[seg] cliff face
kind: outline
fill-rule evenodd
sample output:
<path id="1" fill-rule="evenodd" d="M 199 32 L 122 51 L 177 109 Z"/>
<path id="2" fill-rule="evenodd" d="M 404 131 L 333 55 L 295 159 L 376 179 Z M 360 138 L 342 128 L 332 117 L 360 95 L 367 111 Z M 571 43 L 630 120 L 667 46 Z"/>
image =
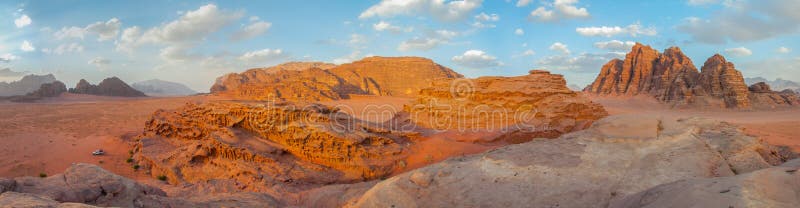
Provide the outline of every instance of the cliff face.
<path id="1" fill-rule="evenodd" d="M 112 78 L 107 78 L 102 81 L 97 85 L 90 84 L 87 80 L 82 79 L 77 83 L 75 88 L 71 88 L 68 90 L 70 93 L 81 94 L 85 94 L 105 96 L 135 97 L 143 97 L 147 95 L 133 88 L 128 85 L 123 81 L 116 77 L 110 77 Z"/>
<path id="2" fill-rule="evenodd" d="M 676 105 L 716 105 L 712 103 L 719 103 L 720 107 L 733 108 L 748 108 L 754 105 L 759 106 L 763 104 L 751 100 L 748 91 L 741 73 L 721 55 L 717 54 L 707 60 L 699 72 L 690 59 L 677 47 L 672 47 L 660 53 L 650 47 L 637 43 L 626 56 L 625 60 L 612 60 L 603 66 L 598 76 L 593 83 L 583 90 L 588 93 L 611 96 L 618 96 L 647 95 L 652 96 L 665 103 Z"/>
<path id="3" fill-rule="evenodd" d="M 510 133 L 498 139 L 511 139 L 513 143 L 525 142 L 515 137 L 523 137 L 528 140 L 541 137 L 554 138 L 565 133 L 582 129 L 589 127 L 592 122 L 608 115 L 601 105 L 592 102 L 567 87 L 563 76 L 540 70 L 532 70 L 528 75 L 515 77 L 481 77 L 473 79 L 442 80 L 434 83 L 433 87 L 422 89 L 415 103 L 406 106 L 406 110 L 416 117 L 411 119 L 424 126 L 439 129 L 501 129 Z"/>
<path id="4" fill-rule="evenodd" d="M 758 82 L 748 87 L 749 93 L 749 99 L 754 103 L 758 103 L 762 107 L 771 108 L 791 106 L 795 106 L 800 105 L 800 95 L 790 90 L 786 90 L 779 92 L 773 91 L 769 85 L 764 82 Z"/>
<path id="5" fill-rule="evenodd" d="M 430 85 L 433 80 L 444 78 L 457 78 L 463 76 L 428 59 L 412 57 L 371 57 L 348 64 L 338 66 L 321 63 L 290 63 L 264 69 L 252 69 L 240 74 L 229 74 L 219 78 L 211 89 L 212 93 L 220 95 L 240 98 L 261 100 L 271 98 L 285 100 L 319 101 L 334 100 L 348 98 L 350 94 L 413 96 L 421 89 Z"/>
<path id="6" fill-rule="evenodd" d="M 66 86 L 65 84 L 59 81 L 57 81 L 50 83 L 42 84 L 39 89 L 33 92 L 27 94 L 28 96 L 43 97 L 56 97 L 63 93 L 67 91 Z"/>

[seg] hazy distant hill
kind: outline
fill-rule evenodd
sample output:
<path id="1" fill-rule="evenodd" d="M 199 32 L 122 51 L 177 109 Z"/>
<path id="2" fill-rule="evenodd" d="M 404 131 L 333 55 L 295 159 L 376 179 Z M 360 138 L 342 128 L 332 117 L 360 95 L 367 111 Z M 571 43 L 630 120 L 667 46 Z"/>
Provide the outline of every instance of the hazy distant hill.
<path id="1" fill-rule="evenodd" d="M 5 82 L 0 82 L 0 96 L 5 96 L 24 95 L 31 92 L 35 91 L 40 88 L 41 84 L 51 83 L 58 80 L 51 74 L 46 75 L 28 75 L 24 76 L 21 80 L 15 81 L 9 83 Z"/>
<path id="2" fill-rule="evenodd" d="M 196 94 L 197 92 L 180 83 L 165 81 L 163 80 L 154 79 L 133 83 L 132 87 L 150 96 L 179 96 Z"/>
<path id="3" fill-rule="evenodd" d="M 745 78 L 745 83 L 746 81 L 747 85 L 751 85 L 760 82 L 764 82 L 769 85 L 772 90 L 777 91 L 781 91 L 786 89 L 790 89 L 796 91 L 796 92 L 800 92 L 800 83 L 788 80 L 784 80 L 779 78 L 775 80 L 770 81 L 762 77 L 757 77 L 753 78 Z"/>

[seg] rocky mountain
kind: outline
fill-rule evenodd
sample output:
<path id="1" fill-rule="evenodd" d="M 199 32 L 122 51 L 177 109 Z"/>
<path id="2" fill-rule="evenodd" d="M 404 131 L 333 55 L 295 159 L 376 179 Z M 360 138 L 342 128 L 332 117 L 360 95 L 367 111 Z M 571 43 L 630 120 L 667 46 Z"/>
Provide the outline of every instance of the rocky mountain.
<path id="1" fill-rule="evenodd" d="M 790 80 L 786 80 L 779 78 L 776 79 L 771 81 L 766 79 L 762 77 L 756 77 L 754 78 L 745 78 L 745 83 L 749 85 L 751 85 L 755 84 L 759 82 L 763 82 L 769 85 L 773 90 L 778 91 L 782 91 L 788 89 L 800 93 L 800 83 L 795 82 Z"/>
<path id="2" fill-rule="evenodd" d="M 26 75 L 20 80 L 8 83 L 6 82 L 0 82 L 0 96 L 7 96 L 24 95 L 32 92 L 37 90 L 43 84 L 51 83 L 57 81 L 55 77 L 51 74 L 46 75 Z"/>
<path id="3" fill-rule="evenodd" d="M 739 128 L 727 123 L 696 118 L 678 120 L 649 118 L 636 115 L 608 117 L 596 122 L 591 128 L 562 136 L 557 139 L 539 139 L 521 144 L 508 146 L 476 155 L 452 159 L 398 175 L 378 183 L 365 193 L 350 206 L 355 207 L 527 207 L 533 205 L 541 207 L 641 207 L 634 205 L 641 203 L 687 204 L 679 207 L 707 207 L 687 205 L 725 202 L 764 205 L 754 207 L 783 207 L 800 202 L 795 193 L 800 189 L 800 184 L 791 181 L 800 180 L 800 175 L 793 172 L 800 166 L 775 167 L 795 157 L 791 152 L 767 144 L 756 138 L 745 135 Z M 667 184 L 669 192 L 659 192 L 661 184 Z M 737 183 L 746 185 L 741 187 L 724 185 Z M 712 181 L 725 182 L 715 186 Z M 711 194 L 707 199 L 703 193 Z"/>
<path id="4" fill-rule="evenodd" d="M 131 87 L 139 91 L 144 93 L 149 96 L 182 96 L 196 94 L 197 92 L 180 83 L 172 82 L 157 79 L 148 80 L 134 83 L 131 84 Z"/>
<path id="5" fill-rule="evenodd" d="M 131 87 L 123 81 L 116 77 L 110 77 L 112 78 L 107 78 L 101 81 L 98 85 L 94 85 L 83 79 L 82 79 L 77 83 L 75 88 L 71 88 L 68 90 L 70 93 L 81 94 L 85 94 L 105 96 L 135 97 L 142 97 L 147 95 Z"/>
<path id="6" fill-rule="evenodd" d="M 789 89 L 779 92 L 773 91 L 769 85 L 763 82 L 759 82 L 752 85 L 748 88 L 749 92 L 749 99 L 755 101 L 753 102 L 759 103 L 764 107 L 774 108 L 778 107 L 795 106 L 800 105 L 800 95 Z"/>
<path id="7" fill-rule="evenodd" d="M 722 56 L 717 54 L 706 60 L 699 72 L 688 57 L 677 47 L 672 47 L 661 53 L 648 46 L 637 43 L 627 55 L 624 60 L 614 59 L 603 66 L 598 76 L 592 84 L 584 89 L 585 92 L 606 96 L 624 96 L 645 95 L 652 96 L 662 102 L 677 106 L 682 106 L 686 105 L 708 107 L 743 108 L 771 106 L 771 103 L 762 103 L 760 99 L 752 100 L 742 74 L 735 67 L 733 63 L 729 62 Z"/>
<path id="8" fill-rule="evenodd" d="M 370 57 L 351 63 L 337 66 L 321 63 L 292 63 L 264 69 L 252 69 L 240 74 L 230 74 L 220 77 L 212 87 L 211 92 L 215 94 L 234 97 L 252 99 L 268 99 L 273 98 L 287 100 L 322 101 L 348 98 L 350 94 L 412 96 L 416 94 L 419 90 L 430 85 L 431 81 L 442 78 L 449 79 L 462 77 L 463 76 L 428 59 L 415 57 Z"/>

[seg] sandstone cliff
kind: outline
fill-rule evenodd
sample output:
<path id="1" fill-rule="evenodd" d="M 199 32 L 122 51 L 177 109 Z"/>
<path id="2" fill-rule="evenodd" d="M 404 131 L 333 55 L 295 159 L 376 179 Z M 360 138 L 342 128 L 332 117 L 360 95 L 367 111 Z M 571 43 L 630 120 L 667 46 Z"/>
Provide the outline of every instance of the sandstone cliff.
<path id="1" fill-rule="evenodd" d="M 612 116 L 596 122 L 591 128 L 565 135 L 557 139 L 536 140 L 521 144 L 508 146 L 481 154 L 453 159 L 398 175 L 378 183 L 351 206 L 358 207 L 527 207 L 605 207 L 628 199 L 624 198 L 658 185 L 684 179 L 697 179 L 719 177 L 732 177 L 750 173 L 763 176 L 758 170 L 780 164 L 796 156 L 784 150 L 768 145 L 756 138 L 744 135 L 737 127 L 727 123 L 695 118 L 675 120 L 650 118 L 638 116 Z M 778 195 L 782 199 L 796 198 L 793 191 L 784 194 L 762 189 L 750 189 L 754 193 L 746 196 L 738 195 L 742 199 L 756 201 Z M 772 184 L 798 179 L 794 176 L 766 177 L 758 178 Z M 773 190 L 797 190 L 800 186 L 796 183 L 789 183 L 786 189 Z"/>
<path id="2" fill-rule="evenodd" d="M 57 81 L 55 77 L 51 74 L 46 75 L 26 75 L 20 80 L 8 83 L 4 82 L 0 82 L 0 96 L 7 96 L 24 95 L 39 89 L 42 84 L 51 83 Z"/>
<path id="3" fill-rule="evenodd" d="M 610 96 L 623 96 L 644 95 L 653 96 L 662 102 L 678 106 L 683 105 L 694 105 L 716 107 L 739 108 L 748 108 L 754 105 L 761 105 L 762 103 L 751 104 L 748 93 L 747 87 L 740 72 L 735 69 L 734 65 L 718 54 L 711 57 L 706 61 L 699 72 L 690 59 L 676 47 L 672 47 L 660 53 L 650 47 L 637 43 L 626 56 L 625 60 L 615 59 L 603 66 L 598 76 L 593 83 L 583 90 L 589 93 Z"/>
<path id="4" fill-rule="evenodd" d="M 67 92 L 67 89 L 65 84 L 59 81 L 57 81 L 50 83 L 42 84 L 39 89 L 33 92 L 27 94 L 28 96 L 43 97 L 56 97 L 60 95 L 62 93 Z"/>
<path id="5" fill-rule="evenodd" d="M 123 81 L 116 77 L 111 77 L 103 80 L 97 85 L 90 84 L 87 80 L 82 79 L 77 83 L 75 88 L 71 88 L 68 90 L 70 93 L 81 94 L 85 94 L 105 96 L 135 97 L 142 97 L 147 95 L 131 87 Z"/>
<path id="6" fill-rule="evenodd" d="M 749 99 L 754 103 L 759 103 L 759 107 L 771 108 L 791 106 L 796 106 L 800 105 L 800 95 L 790 90 L 785 90 L 780 92 L 772 91 L 771 87 L 767 84 L 763 82 L 759 82 L 752 85 L 748 88 L 749 92 Z"/>
<path id="7" fill-rule="evenodd" d="M 229 74 L 219 78 L 211 89 L 211 93 L 232 97 L 261 100 L 270 98 L 286 100 L 303 101 L 317 101 L 336 100 L 346 98 L 351 94 L 409 96 L 415 95 L 419 89 L 429 86 L 431 81 L 442 78 L 457 78 L 463 76 L 447 68 L 439 65 L 428 59 L 413 57 L 371 57 L 351 63 L 337 66 L 323 63 L 291 63 L 263 69 L 252 69 L 240 74 Z"/>
<path id="8" fill-rule="evenodd" d="M 509 138 L 514 137 L 521 137 L 525 139 L 511 142 L 516 143 L 522 142 L 539 137 L 555 138 L 562 134 L 586 128 L 594 121 L 609 115 L 599 104 L 593 103 L 584 97 L 568 88 L 562 75 L 551 74 L 542 70 L 531 70 L 528 75 L 515 77 L 481 77 L 473 79 L 440 80 L 434 83 L 432 87 L 422 89 L 416 102 L 404 107 L 413 116 L 412 120 L 426 127 L 443 130 L 448 129 L 498 129 L 518 135 L 505 135 Z"/>

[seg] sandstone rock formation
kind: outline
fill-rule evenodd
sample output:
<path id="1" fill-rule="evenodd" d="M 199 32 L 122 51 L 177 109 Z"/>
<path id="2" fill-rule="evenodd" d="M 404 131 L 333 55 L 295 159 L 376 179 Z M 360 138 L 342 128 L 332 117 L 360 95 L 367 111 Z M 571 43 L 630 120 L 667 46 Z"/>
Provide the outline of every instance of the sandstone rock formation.
<path id="1" fill-rule="evenodd" d="M 745 82 L 747 85 L 751 85 L 755 84 L 759 82 L 764 82 L 770 86 L 773 90 L 777 91 L 781 91 L 786 90 L 788 89 L 793 91 L 800 92 L 800 83 L 798 83 L 794 81 L 781 79 L 782 78 L 778 78 L 774 80 L 768 80 L 762 77 L 756 77 L 754 78 L 745 78 Z"/>
<path id="2" fill-rule="evenodd" d="M 131 87 L 139 91 L 144 93 L 149 96 L 183 96 L 197 94 L 197 92 L 180 83 L 172 82 L 156 79 L 152 79 L 131 84 Z"/>
<path id="3" fill-rule="evenodd" d="M 626 56 L 625 60 L 615 59 L 603 66 L 598 76 L 592 84 L 583 90 L 586 92 L 601 95 L 622 96 L 645 95 L 652 96 L 662 102 L 677 105 L 693 105 L 734 108 L 751 108 L 747 87 L 741 74 L 735 67 L 722 56 L 717 54 L 707 60 L 699 72 L 690 59 L 676 47 L 672 47 L 660 53 L 650 47 L 637 43 Z M 762 103 L 754 103 L 759 106 Z"/>
<path id="4" fill-rule="evenodd" d="M 758 83 L 754 84 L 749 87 L 749 100 L 751 100 L 755 103 L 759 103 L 761 107 L 767 107 L 772 108 L 790 106 L 796 106 L 800 105 L 800 95 L 790 90 L 785 90 L 781 92 L 772 91 L 770 86 L 763 82 Z"/>
<path id="5" fill-rule="evenodd" d="M 371 57 L 351 63 L 337 66 L 320 63 L 291 63 L 264 69 L 252 69 L 240 74 L 229 74 L 219 78 L 211 89 L 211 93 L 233 97 L 251 99 L 278 99 L 298 101 L 322 101 L 348 98 L 350 94 L 409 96 L 415 95 L 419 89 L 429 86 L 431 81 L 442 78 L 458 78 L 463 76 L 447 68 L 439 65 L 428 59 L 413 57 Z"/>
<path id="6" fill-rule="evenodd" d="M 230 190 L 270 191 L 264 188 L 280 184 L 284 190 L 294 191 L 325 184 L 361 181 L 386 176 L 399 166 L 399 160 L 405 156 L 405 149 L 415 133 L 395 131 L 355 119 L 333 108 L 320 105 L 303 106 L 284 103 L 273 104 L 224 102 L 212 102 L 199 105 L 190 104 L 176 111 L 157 111 L 147 123 L 135 150 L 137 163 L 150 171 L 153 176 L 166 175 L 171 184 L 218 181 L 219 188 L 234 183 Z"/>
<path id="7" fill-rule="evenodd" d="M 547 71 L 537 70 L 531 70 L 528 75 L 515 77 L 481 77 L 474 79 L 441 80 L 434 83 L 432 87 L 422 89 L 419 96 L 414 104 L 405 106 L 406 110 L 413 116 L 412 120 L 424 126 L 436 129 L 503 129 L 518 135 L 506 135 L 516 137 L 522 137 L 526 139 L 511 143 L 523 142 L 538 137 L 555 138 L 562 134 L 586 128 L 594 121 L 608 115 L 601 105 L 592 102 L 568 88 L 562 75 L 551 74 Z"/>
<path id="8" fill-rule="evenodd" d="M 712 178 L 685 179 L 670 183 L 657 186 L 641 192 L 628 196 L 609 207 L 734 207 L 796 207 L 800 202 L 798 195 L 800 191 L 800 173 L 796 173 L 800 167 L 800 159 L 796 159 L 777 167 L 773 167 L 735 176 Z"/>
<path id="9" fill-rule="evenodd" d="M 59 81 L 57 81 L 50 83 L 42 84 L 39 89 L 33 92 L 27 94 L 28 96 L 43 97 L 56 97 L 60 95 L 62 93 L 67 92 L 67 89 L 65 84 Z"/>
<path id="10" fill-rule="evenodd" d="M 184 198 L 174 197 L 167 197 L 164 191 L 155 187 L 144 185 L 118 175 L 109 172 L 97 166 L 79 163 L 73 165 L 62 174 L 51 176 L 46 178 L 30 177 L 24 177 L 13 179 L 0 179 L 0 205 L 6 207 L 96 207 L 91 205 L 101 206 L 128 207 L 254 207 L 279 207 L 279 202 L 265 194 L 250 193 L 222 194 L 210 196 L 204 195 Z"/>
<path id="11" fill-rule="evenodd" d="M 41 84 L 51 83 L 57 81 L 51 73 L 47 75 L 30 75 L 24 76 L 21 80 L 8 83 L 4 82 L 0 82 L 0 96 L 7 96 L 24 95 L 32 92 L 40 88 Z"/>
<path id="12" fill-rule="evenodd" d="M 795 156 L 782 149 L 768 145 L 756 138 L 744 135 L 737 127 L 727 123 L 696 118 L 669 120 L 636 116 L 611 116 L 596 122 L 588 129 L 564 135 L 558 139 L 535 140 L 527 143 L 508 146 L 481 154 L 459 158 L 453 158 L 443 162 L 401 174 L 378 183 L 358 200 L 354 207 L 599 207 L 606 207 L 621 201 L 626 197 L 662 184 L 685 179 L 693 179 L 734 176 L 781 164 Z"/>
<path id="13" fill-rule="evenodd" d="M 107 96 L 134 97 L 142 97 L 147 95 L 133 88 L 128 85 L 123 81 L 116 77 L 110 77 L 112 78 L 107 78 L 102 81 L 97 85 L 90 84 L 87 80 L 82 79 L 77 83 L 75 88 L 71 88 L 68 90 L 70 93 L 81 94 L 85 94 Z"/>

